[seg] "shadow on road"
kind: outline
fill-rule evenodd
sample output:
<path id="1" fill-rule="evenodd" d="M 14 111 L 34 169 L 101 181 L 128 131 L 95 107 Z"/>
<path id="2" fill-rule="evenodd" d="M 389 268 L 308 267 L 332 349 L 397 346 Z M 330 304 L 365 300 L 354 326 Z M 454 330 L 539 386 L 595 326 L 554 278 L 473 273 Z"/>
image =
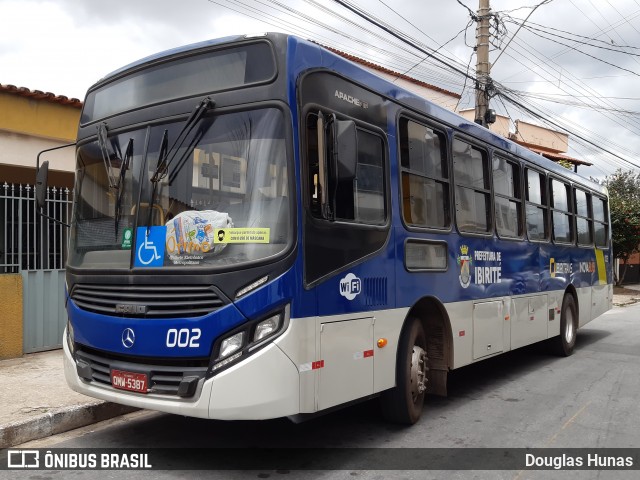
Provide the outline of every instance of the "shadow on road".
<path id="1" fill-rule="evenodd" d="M 96 432 L 86 440 L 100 447 L 161 448 L 189 447 L 194 448 L 328 448 L 398 446 L 410 435 L 408 428 L 387 423 L 382 417 L 377 399 L 355 405 L 297 424 L 285 419 L 258 421 L 238 421 L 230 422 L 198 419 L 158 413 L 112 426 L 105 433 Z M 445 398 L 432 396 L 427 398 L 423 417 L 413 429 L 430 429 L 434 423 L 450 414 L 454 410 L 469 402 L 492 395 L 502 387 L 534 371 L 552 367 L 563 359 L 548 354 L 545 344 L 541 343 L 518 349 L 451 372 L 449 376 L 449 396 Z M 578 337 L 577 351 L 606 337 L 609 333 L 599 330 L 581 330 Z"/>

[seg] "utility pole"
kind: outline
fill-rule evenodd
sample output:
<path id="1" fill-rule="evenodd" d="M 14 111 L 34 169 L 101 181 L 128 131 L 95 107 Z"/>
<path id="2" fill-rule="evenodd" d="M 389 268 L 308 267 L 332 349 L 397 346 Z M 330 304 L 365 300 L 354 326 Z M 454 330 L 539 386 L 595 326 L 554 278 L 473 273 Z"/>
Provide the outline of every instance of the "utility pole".
<path id="1" fill-rule="evenodd" d="M 489 47 L 490 43 L 490 0 L 479 0 L 478 19 L 479 19 L 476 31 L 476 53 L 477 57 L 476 72 L 476 90 L 475 113 L 475 122 L 486 127 L 489 122 L 487 122 L 487 112 L 489 108 L 489 98 L 488 87 L 490 80 Z"/>

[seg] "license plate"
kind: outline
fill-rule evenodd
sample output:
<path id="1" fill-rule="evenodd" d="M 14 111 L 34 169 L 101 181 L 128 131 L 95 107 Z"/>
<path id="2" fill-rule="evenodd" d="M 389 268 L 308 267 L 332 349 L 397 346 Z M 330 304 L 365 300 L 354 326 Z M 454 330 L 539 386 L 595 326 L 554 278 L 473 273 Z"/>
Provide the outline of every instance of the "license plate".
<path id="1" fill-rule="evenodd" d="M 122 371 L 118 370 L 111 370 L 111 382 L 113 387 L 119 389 L 141 393 L 147 393 L 148 379 L 146 374 Z"/>

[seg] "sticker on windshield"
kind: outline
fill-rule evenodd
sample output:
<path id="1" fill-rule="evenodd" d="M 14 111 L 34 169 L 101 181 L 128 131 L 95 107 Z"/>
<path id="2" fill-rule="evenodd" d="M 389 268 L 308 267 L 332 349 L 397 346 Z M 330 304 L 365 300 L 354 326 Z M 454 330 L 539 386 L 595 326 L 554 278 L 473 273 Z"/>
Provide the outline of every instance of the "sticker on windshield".
<path id="1" fill-rule="evenodd" d="M 138 227 L 137 230 L 134 266 L 139 267 L 159 267 L 163 266 L 165 249 L 166 227 L 164 226 L 148 227 Z"/>
<path id="2" fill-rule="evenodd" d="M 182 212 L 166 223 L 166 250 L 170 260 L 176 265 L 192 265 L 197 264 L 204 260 L 204 255 L 220 253 L 227 245 L 214 245 L 214 234 L 220 228 L 233 227 L 233 221 L 227 213 L 213 210 L 205 210 L 203 211 L 188 211 Z"/>
<path id="3" fill-rule="evenodd" d="M 243 243 L 270 243 L 270 228 L 221 228 L 215 230 L 214 241 L 215 244 Z"/>
<path id="4" fill-rule="evenodd" d="M 122 249 L 131 249 L 132 245 L 133 233 L 133 229 L 129 227 L 124 229 L 123 234 L 121 246 Z"/>

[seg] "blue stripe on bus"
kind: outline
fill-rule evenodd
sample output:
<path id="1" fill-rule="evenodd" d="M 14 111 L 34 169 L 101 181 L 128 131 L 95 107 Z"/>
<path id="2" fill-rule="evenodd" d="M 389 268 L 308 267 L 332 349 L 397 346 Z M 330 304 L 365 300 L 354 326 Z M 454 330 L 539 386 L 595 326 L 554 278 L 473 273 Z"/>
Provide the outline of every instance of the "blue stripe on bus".
<path id="1" fill-rule="evenodd" d="M 89 347 L 118 354 L 148 357 L 173 357 L 177 358 L 198 357 L 210 357 L 213 342 L 223 333 L 245 322 L 247 320 L 232 303 L 206 316 L 194 318 L 151 319 L 139 318 L 123 318 L 99 314 L 81 310 L 70 299 L 66 307 L 73 328 L 75 341 Z M 133 345 L 127 348 L 123 339 L 123 331 L 131 327 L 135 336 Z M 173 338 L 172 328 L 176 330 L 176 335 L 183 329 L 188 330 L 188 334 L 183 335 L 181 339 Z M 189 340 L 185 346 L 180 346 L 188 336 Z M 192 341 L 197 334 L 197 328 L 199 332 L 198 338 Z"/>

